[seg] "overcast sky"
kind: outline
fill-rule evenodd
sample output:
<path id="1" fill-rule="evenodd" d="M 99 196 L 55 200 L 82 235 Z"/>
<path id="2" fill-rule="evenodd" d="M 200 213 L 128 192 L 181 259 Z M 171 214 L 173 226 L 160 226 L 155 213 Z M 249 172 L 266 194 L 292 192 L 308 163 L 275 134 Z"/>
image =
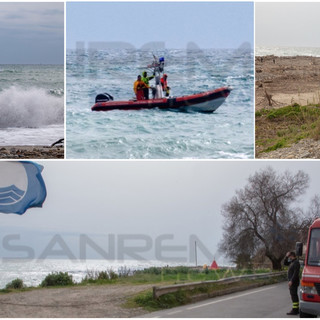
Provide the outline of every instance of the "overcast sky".
<path id="1" fill-rule="evenodd" d="M 0 56 L 0 64 L 64 64 L 64 3 L 44 3 L 38 2 L 30 3 L 26 2 L 20 3 L 12 3 L 0 2 L 0 41 L 1 45 Z"/>
<path id="2" fill-rule="evenodd" d="M 111 42 L 123 42 L 138 49 L 150 42 L 164 42 L 165 48 L 174 48 L 186 49 L 189 42 L 194 42 L 200 49 L 209 48 L 238 48 L 245 42 L 249 42 L 253 47 L 253 3 L 210 2 L 91 2 L 67 2 L 67 48 L 72 49 L 76 47 L 76 42 L 85 42 L 86 47 L 92 41 Z"/>
<path id="3" fill-rule="evenodd" d="M 255 19 L 256 27 L 255 32 L 256 42 L 256 46 L 277 46 L 300 47 L 320 47 L 320 31 L 319 22 L 320 2 L 271 2 L 265 3 L 255 2 Z"/>
<path id="4" fill-rule="evenodd" d="M 14 246 L 21 245 L 32 246 L 37 254 L 42 254 L 55 234 L 60 236 L 76 257 L 79 257 L 79 244 L 80 234 L 86 235 L 107 252 L 107 235 L 114 235 L 117 246 L 117 237 L 125 235 L 137 235 L 140 240 L 143 235 L 152 241 L 152 247 L 147 251 L 140 254 L 146 258 L 154 258 L 156 238 L 170 234 L 174 239 L 163 241 L 165 245 L 186 246 L 189 250 L 173 252 L 176 256 L 189 259 L 190 240 L 194 234 L 220 263 L 225 260 L 217 253 L 217 246 L 222 236 L 222 227 L 221 206 L 232 198 L 236 190 L 246 185 L 248 177 L 260 168 L 264 168 L 268 165 L 279 171 L 289 170 L 295 172 L 300 169 L 309 174 L 311 179 L 310 187 L 304 198 L 304 208 L 307 209 L 310 200 L 320 189 L 320 164 L 316 161 L 257 161 L 112 161 L 38 161 L 44 166 L 43 175 L 47 188 L 48 195 L 43 207 L 30 209 L 22 216 L 11 214 L 0 214 L 0 230 L 2 246 L 4 237 L 14 234 L 20 235 L 20 239 L 11 242 Z M 210 263 L 209 259 L 199 251 L 199 263 Z M 0 251 L 1 256 L 16 255 L 20 252 L 9 252 L 3 248 Z M 102 258 L 93 249 L 87 257 Z M 24 257 L 25 251 L 20 249 L 21 253 Z M 62 244 L 56 244 L 58 249 Z M 129 240 L 128 245 L 133 245 Z M 137 245 L 143 246 L 143 242 Z"/>

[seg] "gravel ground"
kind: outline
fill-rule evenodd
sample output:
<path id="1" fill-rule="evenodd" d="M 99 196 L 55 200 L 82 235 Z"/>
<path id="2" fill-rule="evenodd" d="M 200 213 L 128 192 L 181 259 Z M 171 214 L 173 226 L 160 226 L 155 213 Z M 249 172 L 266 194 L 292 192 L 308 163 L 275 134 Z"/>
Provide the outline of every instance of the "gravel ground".
<path id="1" fill-rule="evenodd" d="M 123 306 L 129 297 L 152 287 L 152 285 L 139 285 L 135 286 L 119 285 L 95 286 L 46 289 L 35 290 L 24 292 L 5 294 L 0 295 L 0 318 L 98 318 L 112 318 L 119 317 L 121 318 L 134 317 L 147 313 L 142 308 L 130 309 Z"/>
<path id="2" fill-rule="evenodd" d="M 295 144 L 290 147 L 278 149 L 270 152 L 258 153 L 255 158 L 268 159 L 320 159 L 320 141 L 316 141 L 311 139 L 304 139 Z"/>

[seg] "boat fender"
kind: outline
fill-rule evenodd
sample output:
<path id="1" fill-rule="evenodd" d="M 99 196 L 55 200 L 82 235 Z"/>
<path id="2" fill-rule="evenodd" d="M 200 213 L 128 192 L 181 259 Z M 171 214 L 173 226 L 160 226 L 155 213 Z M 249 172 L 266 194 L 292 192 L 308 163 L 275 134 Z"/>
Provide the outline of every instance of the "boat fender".
<path id="1" fill-rule="evenodd" d="M 176 98 L 169 98 L 168 101 L 168 103 L 170 107 L 174 106 L 176 102 Z"/>
<path id="2" fill-rule="evenodd" d="M 107 93 L 101 93 L 103 94 L 98 94 L 95 99 L 95 101 L 96 103 L 101 102 L 106 102 L 115 100 L 112 98 L 114 97 Z"/>

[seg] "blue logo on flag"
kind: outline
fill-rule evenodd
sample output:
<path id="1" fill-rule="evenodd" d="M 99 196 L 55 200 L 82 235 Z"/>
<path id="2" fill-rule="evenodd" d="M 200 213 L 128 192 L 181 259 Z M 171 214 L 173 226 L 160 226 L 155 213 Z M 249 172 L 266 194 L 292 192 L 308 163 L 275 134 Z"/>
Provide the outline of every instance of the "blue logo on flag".
<path id="1" fill-rule="evenodd" d="M 35 163 L 26 161 L 16 162 L 0 162 L 0 212 L 5 213 L 10 213 L 23 214 L 28 208 L 35 207 L 41 207 L 46 197 L 46 188 L 41 174 L 43 167 Z"/>

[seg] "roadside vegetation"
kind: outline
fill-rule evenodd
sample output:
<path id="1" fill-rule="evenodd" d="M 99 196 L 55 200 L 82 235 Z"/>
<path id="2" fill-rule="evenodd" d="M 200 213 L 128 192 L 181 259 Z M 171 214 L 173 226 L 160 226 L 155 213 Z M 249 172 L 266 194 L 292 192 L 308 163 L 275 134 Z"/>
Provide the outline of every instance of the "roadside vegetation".
<path id="1" fill-rule="evenodd" d="M 191 302 L 196 298 L 200 296 L 207 298 L 229 293 L 233 290 L 239 291 L 284 280 L 282 275 L 277 278 L 256 280 L 240 280 L 227 283 L 216 283 L 204 284 L 202 287 L 190 290 L 185 289 L 181 289 L 176 292 L 162 295 L 158 298 L 154 298 L 151 286 L 162 286 L 186 283 L 199 282 L 211 280 L 218 280 L 237 276 L 266 273 L 270 272 L 270 269 L 246 269 L 224 268 L 213 270 L 205 268 L 194 268 L 181 266 L 179 267 L 153 267 L 142 270 L 138 270 L 132 271 L 126 268 L 120 268 L 117 273 L 111 269 L 103 271 L 88 270 L 86 275 L 80 283 L 76 283 L 73 279 L 71 275 L 66 272 L 55 272 L 48 274 L 38 287 L 26 287 L 22 279 L 16 279 L 7 284 L 5 289 L 0 290 L 2 294 L 13 292 L 17 292 L 31 290 L 38 290 L 51 287 L 58 288 L 74 286 L 109 285 L 135 285 L 150 284 L 150 289 L 129 298 L 123 307 L 128 308 L 134 308 L 141 307 L 148 311 L 153 311 L 183 305 Z"/>
<path id="2" fill-rule="evenodd" d="M 256 146 L 259 147 L 259 152 L 269 152 L 281 148 L 290 146 L 293 144 L 298 142 L 302 139 L 310 138 L 316 140 L 320 140 L 320 104 L 304 106 L 295 103 L 295 104 L 281 108 L 267 109 L 262 109 L 256 112 L 255 117 L 256 115 Z"/>
<path id="3" fill-rule="evenodd" d="M 182 266 L 178 267 L 153 267 L 141 270 L 137 270 L 133 271 L 124 267 L 115 272 L 114 270 L 110 269 L 103 271 L 87 270 L 87 273 L 80 283 L 76 283 L 71 275 L 66 272 L 54 272 L 47 275 L 38 287 L 26 287 L 22 279 L 15 279 L 6 285 L 5 289 L 0 290 L 1 293 L 8 293 L 8 292 L 43 288 L 50 287 L 82 286 L 89 285 L 107 285 L 111 284 L 134 285 L 144 284 L 165 285 L 192 282 L 214 280 L 242 275 L 269 272 L 269 269 L 260 269 L 256 270 L 248 269 L 239 270 L 231 268 L 223 268 L 216 270 L 203 269 Z"/>
<path id="4" fill-rule="evenodd" d="M 134 308 L 141 307 L 150 312 L 157 311 L 157 310 L 166 309 L 188 304 L 197 301 L 222 295 L 258 287 L 265 285 L 277 283 L 284 280 L 285 276 L 279 276 L 279 277 L 270 279 L 250 280 L 242 280 L 230 283 L 218 283 L 191 290 L 181 289 L 175 292 L 162 295 L 158 298 L 153 298 L 153 292 L 150 290 L 143 292 L 131 298 L 124 306 L 128 308 Z"/>

